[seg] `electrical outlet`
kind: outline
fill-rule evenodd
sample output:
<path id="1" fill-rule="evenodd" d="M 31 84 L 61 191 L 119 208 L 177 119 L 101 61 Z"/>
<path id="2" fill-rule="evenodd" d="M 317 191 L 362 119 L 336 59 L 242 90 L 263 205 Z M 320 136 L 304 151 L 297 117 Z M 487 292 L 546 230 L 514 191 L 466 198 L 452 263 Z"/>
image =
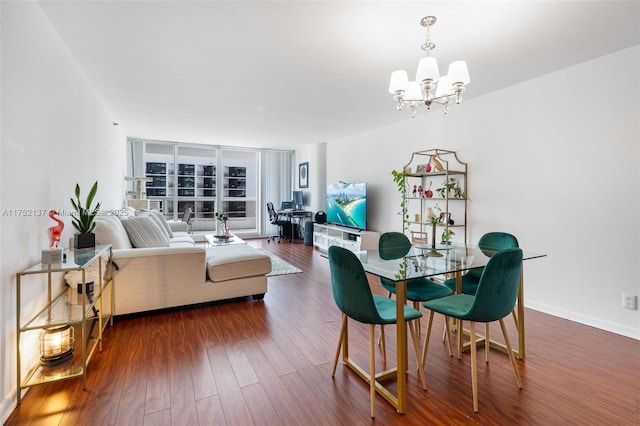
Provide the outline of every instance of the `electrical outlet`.
<path id="1" fill-rule="evenodd" d="M 625 293 L 623 293 L 623 308 L 632 310 L 636 310 L 637 308 L 637 296 L 635 295 L 628 295 Z"/>

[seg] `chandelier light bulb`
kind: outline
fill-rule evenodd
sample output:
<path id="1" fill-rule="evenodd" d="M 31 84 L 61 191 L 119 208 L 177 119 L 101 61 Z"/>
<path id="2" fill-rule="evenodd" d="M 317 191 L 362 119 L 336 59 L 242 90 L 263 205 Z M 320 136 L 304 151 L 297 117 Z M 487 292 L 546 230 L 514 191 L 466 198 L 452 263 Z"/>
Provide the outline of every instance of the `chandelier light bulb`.
<path id="1" fill-rule="evenodd" d="M 450 82 L 449 75 L 444 76 L 440 77 L 436 89 L 435 97 L 438 98 L 443 97 L 450 96 L 454 94 L 454 89 Z"/>
<path id="2" fill-rule="evenodd" d="M 416 81 L 412 81 L 408 83 L 407 92 L 406 90 L 404 99 L 409 102 L 413 101 L 417 101 L 421 102 L 423 98 L 419 83 Z"/>
<path id="3" fill-rule="evenodd" d="M 470 82 L 470 78 L 466 62 L 464 61 L 456 61 L 451 63 L 449 67 L 448 74 L 450 80 L 452 84 L 461 83 L 462 85 L 466 85 Z"/>
<path id="4" fill-rule="evenodd" d="M 437 81 L 440 77 L 436 58 L 428 56 L 424 57 L 419 61 L 416 74 L 416 81 L 421 82 L 425 80 Z"/>
<path id="5" fill-rule="evenodd" d="M 391 75 L 389 87 L 389 93 L 395 94 L 399 91 L 406 91 L 409 83 L 408 78 L 408 73 L 404 70 L 395 70 Z"/>

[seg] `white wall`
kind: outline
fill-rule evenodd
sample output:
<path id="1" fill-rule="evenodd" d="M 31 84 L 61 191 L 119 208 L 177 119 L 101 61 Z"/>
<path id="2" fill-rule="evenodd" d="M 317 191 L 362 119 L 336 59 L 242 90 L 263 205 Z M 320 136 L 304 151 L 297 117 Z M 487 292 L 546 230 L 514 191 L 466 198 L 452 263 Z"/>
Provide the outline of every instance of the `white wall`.
<path id="1" fill-rule="evenodd" d="M 390 173 L 408 162 L 413 151 L 437 148 L 457 150 L 461 160 L 469 163 L 469 242 L 476 242 L 484 232 L 499 230 L 516 234 L 523 249 L 547 253 L 547 258 L 525 262 L 525 299 L 529 307 L 624 335 L 640 339 L 640 312 L 622 309 L 622 292 L 640 295 L 640 152 L 640 46 L 636 46 L 454 106 L 446 117 L 438 111 L 424 112 L 414 119 L 327 144 L 327 181 L 368 181 L 369 228 L 382 232 L 401 229 L 400 200 Z M 372 147 L 383 154 L 362 156 L 362 152 L 372 152 Z M 389 114 L 397 113 L 390 98 Z"/>
<path id="2" fill-rule="evenodd" d="M 48 247 L 47 228 L 55 224 L 45 214 L 50 209 L 70 209 L 70 201 L 76 182 L 80 183 L 84 196 L 95 179 L 99 181 L 98 198 L 106 209 L 122 206 L 125 163 L 125 136 L 120 128 L 112 125 L 113 119 L 39 7 L 34 2 L 0 2 L 1 30 L 1 103 L 0 236 L 0 271 L 2 283 L 0 287 L 0 361 L 0 393 L 3 397 L 0 406 L 0 421 L 4 422 L 15 406 L 16 380 L 16 312 L 15 273 L 40 260 L 40 249 Z M 28 286 L 23 286 L 23 313 L 30 316 L 40 307 L 45 294 L 42 280 L 31 280 Z M 62 239 L 64 243 L 75 233 L 67 215 L 63 219 L 66 224 Z M 34 349 L 34 342 L 24 342 L 22 351 L 35 359 L 38 355 Z"/>
<path id="3" fill-rule="evenodd" d="M 307 145 L 296 149 L 295 156 L 294 175 L 295 173 L 294 187 L 303 191 L 305 204 L 305 209 L 315 212 L 325 210 L 326 198 L 326 144 L 322 143 L 313 145 Z M 299 180 L 298 171 L 299 163 L 309 162 L 309 179 L 308 188 L 299 188 Z"/>

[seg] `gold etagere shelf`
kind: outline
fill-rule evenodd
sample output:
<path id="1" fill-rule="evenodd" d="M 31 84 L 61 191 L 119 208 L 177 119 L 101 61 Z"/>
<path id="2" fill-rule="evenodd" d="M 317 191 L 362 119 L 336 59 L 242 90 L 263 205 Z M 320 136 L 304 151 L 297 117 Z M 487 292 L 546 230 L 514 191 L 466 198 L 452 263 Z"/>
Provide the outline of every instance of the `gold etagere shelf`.
<path id="1" fill-rule="evenodd" d="M 86 377 L 88 365 L 96 350 L 102 351 L 103 333 L 107 325 L 113 325 L 114 295 L 113 265 L 110 261 L 112 254 L 111 245 L 98 245 L 94 248 L 64 250 L 66 257 L 63 262 L 49 264 L 39 263 L 21 271 L 16 274 L 17 352 L 17 405 L 21 404 L 21 394 L 23 389 L 51 382 L 82 377 L 84 390 L 87 385 Z M 23 334 L 59 328 L 67 326 L 73 327 L 75 339 L 72 344 L 73 349 L 68 360 L 50 365 L 37 364 L 31 368 L 23 379 L 22 374 L 22 354 L 21 349 Z M 21 317 L 21 292 L 23 281 L 29 275 L 47 274 L 47 304 L 37 313 L 22 324 Z M 53 294 L 53 275 L 68 273 L 72 271 L 81 271 L 82 278 L 76 286 L 69 286 L 57 294 Z M 89 293 L 86 271 L 94 262 L 98 262 L 97 282 L 93 282 L 93 289 Z"/>
<path id="2" fill-rule="evenodd" d="M 403 168 L 407 186 L 403 198 L 408 214 L 403 217 L 403 229 L 409 233 L 414 243 L 427 242 L 422 240 L 428 237 L 428 241 L 432 241 L 433 226 L 427 214 L 428 208 L 439 217 L 436 227 L 443 232 L 434 239 L 440 245 L 452 239 L 467 243 L 467 213 L 468 193 L 467 184 L 468 168 L 467 163 L 460 161 L 455 151 L 440 149 L 431 149 L 412 153 L 411 159 Z M 449 235 L 449 239 L 443 241 L 442 234 Z"/>

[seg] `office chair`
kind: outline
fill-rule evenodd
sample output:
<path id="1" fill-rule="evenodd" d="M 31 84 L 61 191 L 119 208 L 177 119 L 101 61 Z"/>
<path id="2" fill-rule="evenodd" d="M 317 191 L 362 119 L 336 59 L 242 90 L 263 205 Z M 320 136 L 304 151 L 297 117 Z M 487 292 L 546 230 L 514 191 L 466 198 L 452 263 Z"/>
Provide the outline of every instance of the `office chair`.
<path id="1" fill-rule="evenodd" d="M 279 244 L 283 237 L 283 227 L 291 224 L 290 223 L 289 219 L 280 215 L 278 215 L 276 211 L 272 202 L 267 202 L 267 209 L 269 217 L 269 222 L 273 225 L 278 226 L 278 234 L 269 237 L 267 241 L 269 243 L 276 240 Z"/>
<path id="2" fill-rule="evenodd" d="M 414 278 L 406 281 L 406 289 L 407 301 L 413 302 L 414 309 L 419 309 L 419 302 L 423 302 L 451 295 L 453 291 L 447 287 L 426 278 Z M 398 259 L 407 255 L 413 246 L 405 234 L 398 232 L 388 232 L 381 235 L 379 241 L 379 252 L 380 258 L 387 260 L 392 259 Z M 396 292 L 396 287 L 394 282 L 380 277 L 380 285 L 387 290 L 389 299 Z M 383 354 L 386 354 L 384 335 L 384 326 L 382 326 L 380 339 L 383 349 Z M 447 334 L 447 343 L 449 350 L 449 355 L 452 356 L 449 337 Z"/>
<path id="3" fill-rule="evenodd" d="M 182 221 L 187 224 L 188 229 L 188 233 L 191 234 L 192 232 L 192 223 L 191 225 L 192 209 L 189 207 L 187 207 L 184 212 L 183 214 Z"/>
<path id="4" fill-rule="evenodd" d="M 422 363 L 423 369 L 426 360 L 429 341 L 429 336 L 435 311 L 461 321 L 468 320 L 471 324 L 471 359 L 473 406 L 475 412 L 478 412 L 477 359 L 475 340 L 475 322 L 482 322 L 486 323 L 499 321 L 518 387 L 523 388 L 517 365 L 503 319 L 514 309 L 519 289 L 523 255 L 520 248 L 509 248 L 494 254 L 484 268 L 476 290 L 475 296 L 466 294 L 457 294 L 426 302 L 421 305 L 427 309 L 431 310 L 428 326 L 428 330 L 424 345 Z"/>
<path id="5" fill-rule="evenodd" d="M 395 301 L 379 295 L 372 295 L 366 275 L 361 263 L 354 253 L 344 248 L 337 246 L 331 246 L 328 250 L 328 255 L 331 277 L 332 292 L 335 303 L 342 312 L 342 322 L 338 345 L 335 356 L 332 372 L 332 377 L 334 377 L 341 348 L 344 348 L 343 359 L 348 361 L 348 318 L 369 325 L 370 353 L 370 368 L 368 376 L 364 379 L 370 383 L 371 418 L 375 417 L 375 389 L 377 383 L 375 369 L 375 325 L 390 324 L 396 324 L 396 310 Z M 426 388 L 424 374 L 419 357 L 417 336 L 414 327 L 409 326 L 418 362 L 418 368 L 423 388 Z M 404 310 L 404 321 L 408 322 L 421 318 L 423 313 L 413 308 L 405 305 Z"/>

